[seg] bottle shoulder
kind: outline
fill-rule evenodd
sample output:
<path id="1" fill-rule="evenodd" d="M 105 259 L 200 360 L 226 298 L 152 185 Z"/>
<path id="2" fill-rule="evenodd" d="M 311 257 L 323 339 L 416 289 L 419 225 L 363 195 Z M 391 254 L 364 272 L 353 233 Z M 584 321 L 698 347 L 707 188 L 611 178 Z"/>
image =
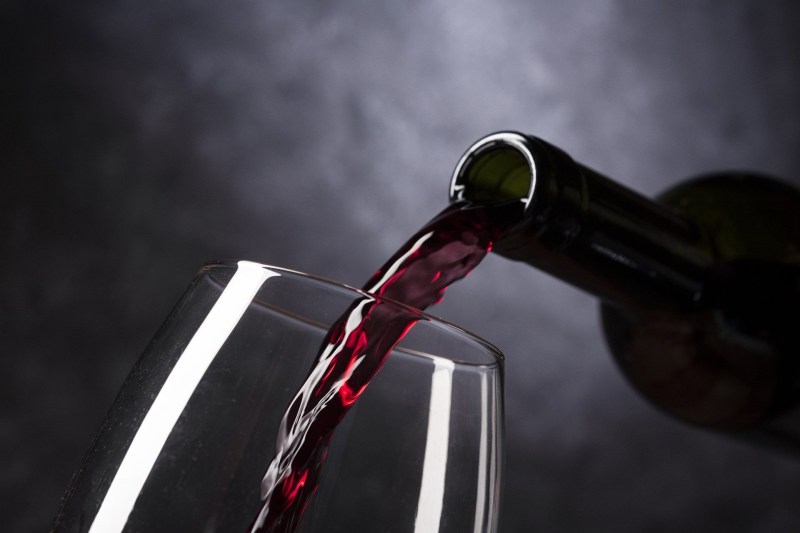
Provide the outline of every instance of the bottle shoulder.
<path id="1" fill-rule="evenodd" d="M 731 171 L 704 175 L 686 181 L 665 191 L 656 198 L 660 201 L 672 207 L 702 231 L 718 263 L 741 261 L 758 262 L 800 263 L 800 190 L 775 178 L 757 173 Z"/>
<path id="2" fill-rule="evenodd" d="M 800 322 L 800 191 L 786 184 L 765 176 L 741 173 L 719 173 L 689 180 L 663 193 L 657 200 L 670 206 L 696 226 L 715 261 L 708 274 L 703 297 L 696 309 L 680 313 L 660 312 L 634 314 L 627 310 L 604 305 L 602 317 L 608 345 L 622 370 L 639 390 L 655 404 L 682 419 L 706 426 L 731 429 L 753 426 L 797 404 L 800 399 L 800 338 L 793 330 Z"/>

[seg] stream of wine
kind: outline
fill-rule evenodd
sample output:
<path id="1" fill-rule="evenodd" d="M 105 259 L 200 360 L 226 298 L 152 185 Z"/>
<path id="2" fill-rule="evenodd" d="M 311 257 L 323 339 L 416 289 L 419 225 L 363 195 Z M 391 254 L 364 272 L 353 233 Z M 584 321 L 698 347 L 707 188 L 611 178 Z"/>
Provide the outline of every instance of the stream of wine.
<path id="1" fill-rule="evenodd" d="M 410 238 L 362 287 L 366 294 L 351 304 L 348 310 L 331 327 L 305 380 L 288 407 L 281 423 L 276 440 L 276 454 L 263 479 L 261 487 L 262 504 L 250 527 L 252 532 L 288 533 L 295 530 L 318 485 L 329 443 L 337 425 L 368 385 L 394 347 L 414 325 L 418 317 L 416 311 L 396 306 L 380 305 L 385 298 L 422 310 L 439 302 L 450 284 L 466 276 L 491 249 L 494 242 L 522 215 L 522 205 L 518 202 L 493 206 L 476 206 L 464 203 L 449 206 Z"/>

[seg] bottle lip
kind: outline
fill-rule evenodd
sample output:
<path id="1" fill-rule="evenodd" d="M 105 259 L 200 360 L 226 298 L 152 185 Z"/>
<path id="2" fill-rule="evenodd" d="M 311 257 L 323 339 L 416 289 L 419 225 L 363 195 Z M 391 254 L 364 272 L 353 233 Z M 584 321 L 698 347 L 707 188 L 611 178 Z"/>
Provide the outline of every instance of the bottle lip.
<path id="1" fill-rule="evenodd" d="M 527 212 L 532 202 L 537 180 L 537 171 L 534 155 L 535 149 L 531 138 L 521 133 L 514 131 L 499 131 L 483 137 L 470 146 L 462 156 L 456 166 L 450 180 L 449 197 L 450 202 L 462 200 L 476 200 L 475 195 L 483 195 L 482 201 L 487 201 L 486 196 L 491 196 L 488 201 L 501 201 L 520 200 L 524 205 L 524 210 Z M 491 182 L 498 189 L 491 193 L 485 189 L 476 191 L 474 172 L 479 172 L 480 168 L 476 169 L 476 164 L 485 162 L 489 154 L 505 150 L 512 150 L 517 157 L 522 156 L 518 162 L 527 166 L 527 173 L 517 174 L 513 192 L 510 187 L 502 187 L 505 177 L 493 174 L 489 176 L 484 176 L 485 182 Z M 527 179 L 527 186 L 519 180 L 523 177 Z"/>

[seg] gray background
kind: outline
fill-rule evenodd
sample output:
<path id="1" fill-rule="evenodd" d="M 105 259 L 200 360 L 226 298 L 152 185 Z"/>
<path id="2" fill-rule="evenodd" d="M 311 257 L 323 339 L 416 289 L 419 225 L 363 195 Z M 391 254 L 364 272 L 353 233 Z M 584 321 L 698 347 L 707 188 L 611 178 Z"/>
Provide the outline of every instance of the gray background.
<path id="1" fill-rule="evenodd" d="M 649 195 L 691 174 L 727 167 L 754 168 L 800 183 L 800 4 L 788 1 L 584 1 L 544 0 L 361 2 L 194 1 L 4 2 L 0 8 L 0 105 L 1 233 L 0 300 L 0 523 L 5 531 L 41 531 L 47 527 L 70 476 L 131 365 L 198 268 L 208 258 L 246 258 L 303 270 L 358 285 L 410 234 L 445 205 L 448 175 L 466 146 L 497 129 L 520 129 L 553 141 L 585 163 Z M 507 355 L 507 459 L 502 531 L 683 531 L 774 532 L 800 530 L 800 463 L 681 425 L 657 413 L 630 390 L 606 354 L 597 326 L 596 305 L 590 298 L 530 268 L 492 256 L 434 312 L 493 340 Z"/>

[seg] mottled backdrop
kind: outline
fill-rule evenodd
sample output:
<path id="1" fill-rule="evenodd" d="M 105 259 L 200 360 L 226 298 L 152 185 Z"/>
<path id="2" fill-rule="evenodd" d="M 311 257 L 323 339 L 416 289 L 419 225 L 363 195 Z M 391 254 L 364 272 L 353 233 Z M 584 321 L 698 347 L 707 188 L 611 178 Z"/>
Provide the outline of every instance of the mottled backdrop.
<path id="1" fill-rule="evenodd" d="M 754 168 L 800 183 L 800 4 L 789 1 L 615 1 L 539 0 L 374 2 L 152 1 L 60 2 L 9 0 L 0 6 L 0 247 L 0 522 L 3 531 L 45 531 L 71 474 L 131 365 L 201 264 L 212 258 L 245 258 L 309 271 L 357 285 L 410 233 L 445 205 L 448 176 L 464 149 L 476 139 L 497 129 L 519 129 L 547 138 L 586 163 L 649 195 L 693 173 L 728 167 Z M 596 305 L 589 297 L 525 266 L 491 256 L 436 312 L 495 342 L 507 355 L 507 458 L 501 531 L 728 532 L 800 531 L 800 463 L 681 425 L 657 413 L 631 391 L 605 352 L 597 327 Z"/>

